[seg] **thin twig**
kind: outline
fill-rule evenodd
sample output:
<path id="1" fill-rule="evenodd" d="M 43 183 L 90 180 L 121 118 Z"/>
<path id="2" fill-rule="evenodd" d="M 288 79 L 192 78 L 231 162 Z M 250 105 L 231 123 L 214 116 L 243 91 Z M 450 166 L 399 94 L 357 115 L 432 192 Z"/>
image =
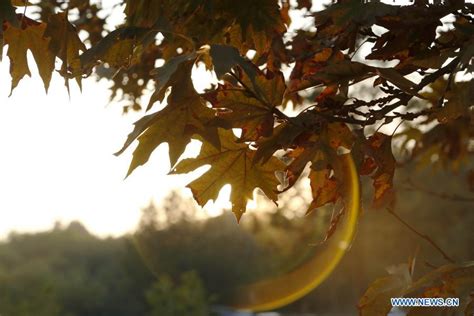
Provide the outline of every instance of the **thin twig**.
<path id="1" fill-rule="evenodd" d="M 435 265 L 434 265 L 429 262 L 425 260 L 424 262 L 426 266 L 428 266 L 430 268 L 434 269 L 438 269 L 439 267 Z"/>
<path id="2" fill-rule="evenodd" d="M 414 233 L 428 242 L 443 256 L 443 258 L 451 263 L 452 263 L 456 262 L 441 249 L 429 236 L 420 232 L 403 219 L 397 214 L 395 213 L 393 209 L 389 208 L 387 208 L 388 212 L 391 214 L 400 222 L 406 227 Z"/>
<path id="3" fill-rule="evenodd" d="M 391 135 L 391 137 L 393 137 L 398 129 L 405 121 L 403 118 L 397 126 L 396 126 Z"/>

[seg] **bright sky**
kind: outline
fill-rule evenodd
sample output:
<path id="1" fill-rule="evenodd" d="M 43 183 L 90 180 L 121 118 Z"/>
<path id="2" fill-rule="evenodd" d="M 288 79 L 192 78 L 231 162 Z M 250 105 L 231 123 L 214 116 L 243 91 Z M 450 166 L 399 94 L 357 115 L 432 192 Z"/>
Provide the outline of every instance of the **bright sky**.
<path id="1" fill-rule="evenodd" d="M 66 222 L 76 219 L 81 220 L 92 231 L 102 234 L 118 234 L 131 229 L 137 222 L 140 208 L 148 204 L 153 197 L 158 200 L 174 188 L 182 188 L 186 181 L 170 176 L 165 176 L 169 169 L 169 165 L 165 158 L 167 154 L 166 145 L 162 146 L 153 155 L 149 165 L 138 169 L 128 179 L 123 180 L 133 151 L 127 151 L 121 158 L 112 155 L 121 145 L 139 114 L 122 116 L 121 107 L 113 104 L 108 105 L 107 82 L 98 83 L 93 80 L 85 80 L 82 95 L 74 88 L 70 101 L 61 79 L 56 76 L 47 97 L 40 82 L 35 75 L 33 80 L 24 80 L 9 99 L 9 80 L 7 64 L 3 62 L 0 66 L 0 149 L 0 236 L 4 236 L 12 229 L 20 231 L 50 228 L 55 220 Z"/>

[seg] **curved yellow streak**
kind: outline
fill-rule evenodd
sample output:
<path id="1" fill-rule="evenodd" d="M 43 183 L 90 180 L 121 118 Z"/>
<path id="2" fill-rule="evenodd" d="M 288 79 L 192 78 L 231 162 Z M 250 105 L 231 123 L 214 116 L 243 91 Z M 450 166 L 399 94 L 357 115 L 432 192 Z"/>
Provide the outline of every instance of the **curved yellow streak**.
<path id="1" fill-rule="evenodd" d="M 342 160 L 343 168 L 343 174 L 344 192 L 347 199 L 347 212 L 341 219 L 335 232 L 324 245 L 322 249 L 319 247 L 312 257 L 300 266 L 286 274 L 240 287 L 235 292 L 233 300 L 235 300 L 229 305 L 240 310 L 259 311 L 275 309 L 291 303 L 307 294 L 326 279 L 331 273 L 337 265 L 348 248 L 355 234 L 360 205 L 360 194 L 359 181 L 354 163 L 350 154 L 346 154 Z"/>

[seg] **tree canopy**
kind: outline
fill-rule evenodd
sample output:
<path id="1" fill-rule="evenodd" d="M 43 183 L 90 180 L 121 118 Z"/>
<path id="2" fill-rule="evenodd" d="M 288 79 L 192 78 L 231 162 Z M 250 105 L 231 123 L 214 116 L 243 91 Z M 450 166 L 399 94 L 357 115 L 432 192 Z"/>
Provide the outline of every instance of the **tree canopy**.
<path id="1" fill-rule="evenodd" d="M 373 178 L 374 205 L 383 206 L 392 201 L 392 186 L 396 163 L 393 143 L 399 141 L 400 159 L 418 159 L 430 163 L 456 166 L 472 154 L 473 125 L 472 120 L 472 80 L 474 46 L 473 5 L 462 1 L 435 2 L 417 1 L 407 6 L 350 0 L 333 2 L 324 9 L 313 13 L 311 1 L 297 1 L 295 8 L 287 1 L 266 0 L 258 1 L 158 1 L 146 0 L 117 2 L 124 10 L 125 20 L 113 30 L 101 13 L 100 1 L 46 1 L 36 2 L 2 0 L 0 20 L 2 24 L 1 41 L 7 46 L 13 90 L 26 75 L 30 75 L 26 52 L 31 51 L 47 92 L 53 71 L 63 75 L 67 89 L 71 78 L 80 85 L 83 78 L 93 75 L 112 81 L 112 96 L 129 100 L 131 110 L 145 108 L 150 112 L 138 120 L 119 154 L 138 140 L 128 174 L 147 162 L 155 147 L 167 142 L 173 173 L 189 172 L 203 165 L 212 165 L 211 169 L 189 185 L 200 206 L 216 198 L 223 185 L 231 183 L 233 211 L 239 219 L 255 189 L 259 188 L 276 203 L 279 193 L 294 185 L 307 164 L 311 165 L 310 178 L 314 200 L 309 210 L 342 199 L 337 165 L 342 153 L 352 153 L 360 175 Z M 217 80 L 202 91 L 195 90 L 191 75 L 200 63 L 215 74 Z M 177 162 L 192 138 L 204 142 L 201 153 L 196 159 Z M 309 26 L 289 32 L 291 10 L 303 10 L 311 21 Z M 364 83 L 371 97 L 362 97 L 356 87 Z M 34 14 L 24 15 L 23 6 L 34 6 Z M 274 172 L 285 174 L 287 180 L 278 182 Z M 386 124 L 392 132 L 386 135 L 378 130 Z M 142 97 L 150 89 L 151 96 L 147 103 Z M 240 129 L 239 137 L 228 130 Z M 277 156 L 286 160 L 285 165 Z"/>
<path id="2" fill-rule="evenodd" d="M 392 209 L 394 202 L 394 178 L 396 169 L 410 161 L 465 171 L 466 187 L 474 189 L 474 169 L 466 170 L 462 165 L 470 161 L 474 150 L 474 88 L 472 79 L 474 47 L 474 4 L 459 0 L 417 0 L 404 5 L 376 1 L 338 0 L 329 3 L 321 10 L 314 10 L 315 4 L 307 0 L 240 0 L 129 0 L 117 1 L 117 10 L 123 10 L 125 19 L 117 26 L 109 24 L 99 1 L 53 0 L 40 1 L 0 0 L 0 51 L 5 46 L 10 65 L 12 93 L 23 78 L 31 75 L 27 56 L 30 51 L 47 92 L 54 71 L 63 77 L 68 91 L 71 79 L 81 86 L 81 80 L 90 76 L 111 81 L 112 99 L 126 100 L 129 104 L 123 109 L 147 112 L 135 123 L 118 156 L 138 140 L 128 174 L 148 161 L 153 151 L 162 143 L 168 143 L 171 174 L 187 173 L 209 164 L 211 168 L 188 185 L 196 201 L 203 207 L 209 200 L 215 200 L 224 184 L 232 184 L 232 210 L 239 220 L 257 188 L 277 204 L 280 194 L 292 187 L 303 177 L 309 178 L 313 200 L 307 212 L 327 204 L 339 202 L 343 208 L 345 199 L 340 165 L 348 154 L 354 160 L 359 178 L 369 177 L 373 187 L 372 206 Z M 192 78 L 199 68 L 213 75 L 206 88 L 198 91 Z M 200 154 L 195 158 L 179 159 L 193 138 L 202 142 Z M 293 28 L 291 17 L 295 11 L 304 14 L 307 24 L 299 28 Z M 473 269 L 469 264 L 458 269 Z"/>

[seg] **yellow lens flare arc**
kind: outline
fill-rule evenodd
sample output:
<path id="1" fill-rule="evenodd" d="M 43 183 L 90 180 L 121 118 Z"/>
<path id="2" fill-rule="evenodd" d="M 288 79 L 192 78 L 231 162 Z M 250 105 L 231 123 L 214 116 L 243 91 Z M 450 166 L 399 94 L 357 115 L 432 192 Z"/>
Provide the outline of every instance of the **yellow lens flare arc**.
<path id="1" fill-rule="evenodd" d="M 351 155 L 344 155 L 343 161 L 343 190 L 346 195 L 346 209 L 347 213 L 341 219 L 336 230 L 333 235 L 322 247 L 318 247 L 311 258 L 298 267 L 286 274 L 239 287 L 235 292 L 233 300 L 229 305 L 237 310 L 260 311 L 271 310 L 284 306 L 293 302 L 307 294 L 325 280 L 335 268 L 340 261 L 350 245 L 355 234 L 360 205 L 360 194 L 359 181 L 355 166 Z"/>

